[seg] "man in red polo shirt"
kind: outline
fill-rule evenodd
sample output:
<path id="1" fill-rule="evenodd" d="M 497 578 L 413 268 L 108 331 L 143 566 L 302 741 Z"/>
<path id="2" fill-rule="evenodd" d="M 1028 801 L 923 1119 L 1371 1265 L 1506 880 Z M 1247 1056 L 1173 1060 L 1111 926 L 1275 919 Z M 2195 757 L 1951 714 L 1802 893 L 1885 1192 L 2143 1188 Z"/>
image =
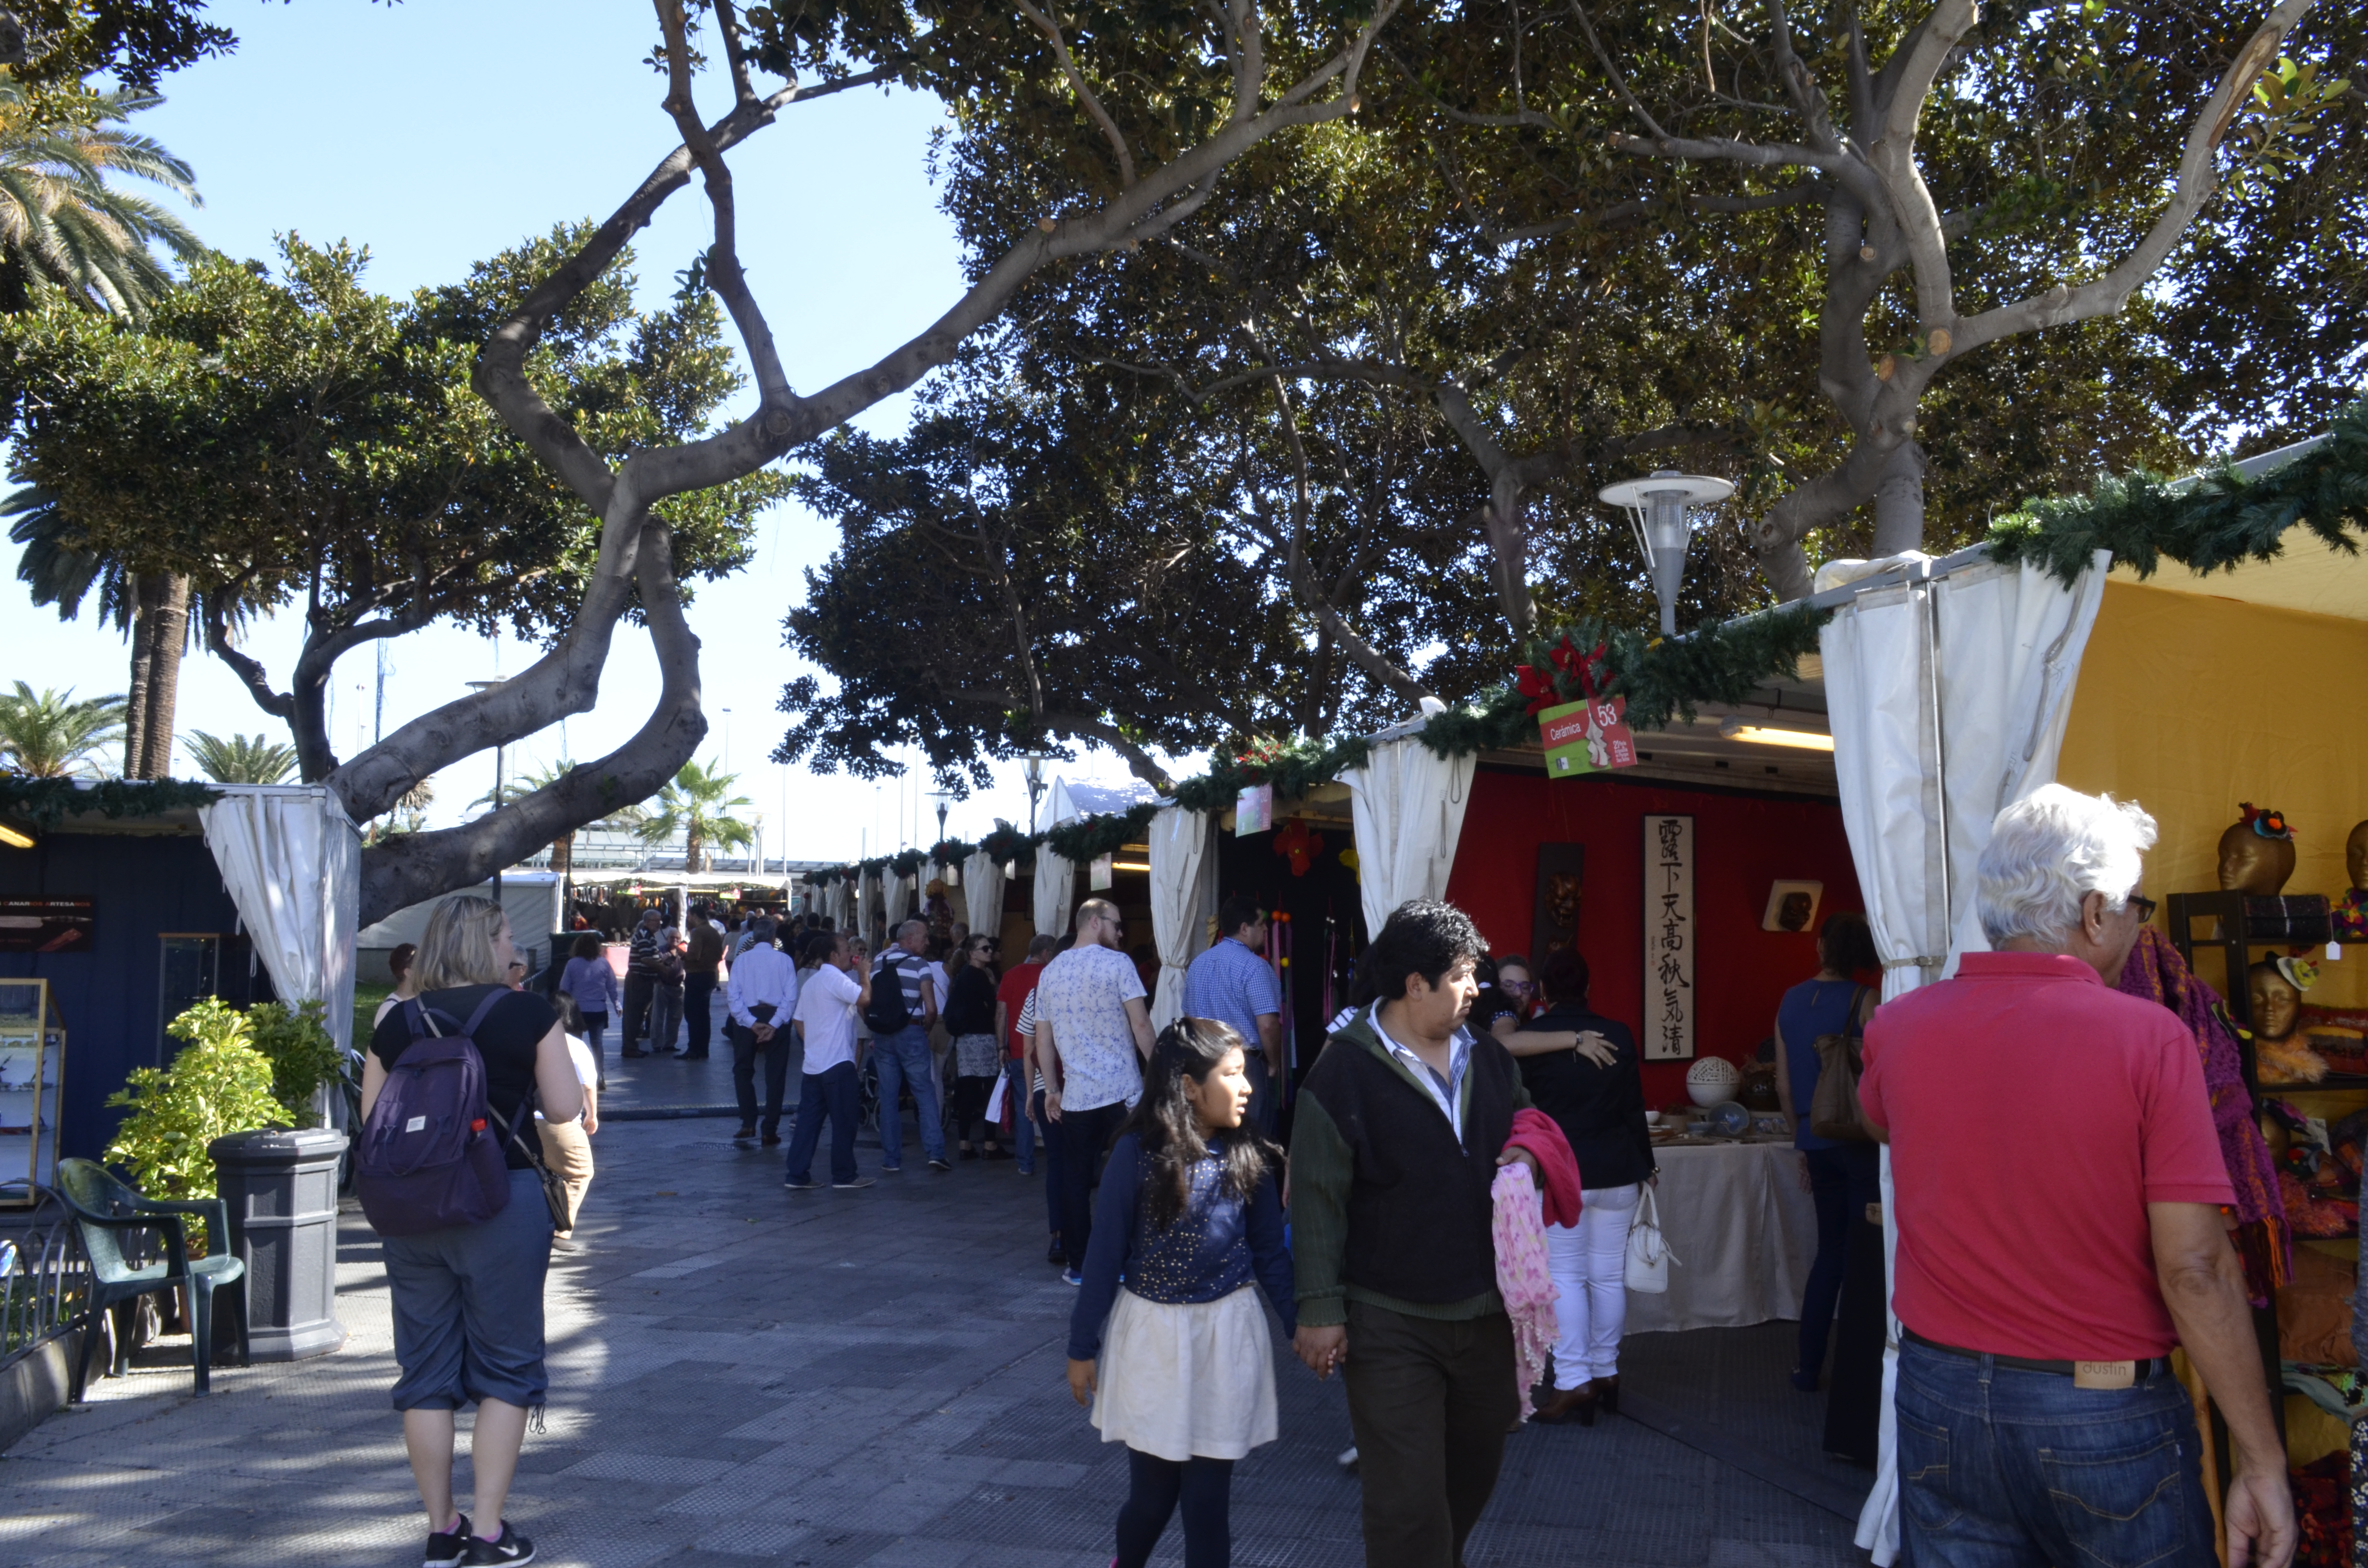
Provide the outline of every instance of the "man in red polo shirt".
<path id="1" fill-rule="evenodd" d="M 2219 1207 L 2233 1201 L 2192 1041 L 2169 1013 L 2112 989 L 2153 904 L 2140 894 L 2141 854 L 2155 842 L 2154 822 L 2138 807 L 2050 785 L 2001 812 L 1977 867 L 1976 909 L 1994 952 L 1964 954 L 1956 976 L 1886 1004 L 1868 1027 L 1861 1106 L 1890 1145 L 1897 1234 L 1893 1304 L 1903 1329 L 1896 1404 L 1906 1557 L 1921 1568 L 2123 1562 L 2208 1565 L 2216 1562 L 2192 1403 L 2165 1359 L 2182 1345 L 2225 1415 L 2234 1449 L 2226 1515 L 2230 1567 L 2284 1568 L 2296 1542 L 2290 1493 L 2242 1280 Z"/>

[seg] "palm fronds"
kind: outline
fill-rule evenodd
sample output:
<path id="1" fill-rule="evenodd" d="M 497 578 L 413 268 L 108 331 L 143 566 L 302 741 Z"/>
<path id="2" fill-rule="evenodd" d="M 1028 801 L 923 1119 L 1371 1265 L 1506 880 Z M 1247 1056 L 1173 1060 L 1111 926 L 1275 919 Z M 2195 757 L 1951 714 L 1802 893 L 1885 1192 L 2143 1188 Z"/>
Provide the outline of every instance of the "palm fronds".
<path id="1" fill-rule="evenodd" d="M 127 87 L 90 97 L 86 117 L 65 122 L 41 119 L 23 88 L 14 79 L 0 75 L 0 253 L 28 280 L 39 279 L 85 305 L 136 318 L 171 278 L 151 246 L 159 245 L 186 261 L 201 253 L 204 245 L 178 217 L 154 200 L 109 184 L 110 175 L 145 182 L 197 205 L 200 204 L 190 166 L 153 139 L 112 127 L 163 100 L 152 90 Z"/>
<path id="2" fill-rule="evenodd" d="M 204 732 L 192 730 L 184 742 L 191 760 L 212 782 L 272 786 L 283 782 L 297 770 L 298 757 L 290 744 L 272 742 L 262 733 L 250 737 L 233 733 L 227 740 Z"/>
<path id="3" fill-rule="evenodd" d="M 0 762 L 15 772 L 37 778 L 69 778 L 79 769 L 94 776 L 105 776 L 105 765 L 97 759 L 122 744 L 126 700 L 120 695 L 74 701 L 71 687 L 62 692 L 50 687 L 38 693 L 18 679 L 13 695 L 0 694 Z"/>

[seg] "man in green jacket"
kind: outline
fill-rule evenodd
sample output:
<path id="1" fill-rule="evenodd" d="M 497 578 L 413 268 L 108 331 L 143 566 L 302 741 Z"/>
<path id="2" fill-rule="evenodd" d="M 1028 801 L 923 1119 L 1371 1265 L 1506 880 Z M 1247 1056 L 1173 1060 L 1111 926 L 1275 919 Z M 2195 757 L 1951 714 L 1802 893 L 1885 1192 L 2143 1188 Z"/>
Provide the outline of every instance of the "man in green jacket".
<path id="1" fill-rule="evenodd" d="M 1296 1109 L 1289 1170 L 1299 1323 L 1293 1348 L 1320 1377 L 1343 1367 L 1363 1487 L 1363 1528 L 1370 1568 L 1460 1568 L 1463 1544 L 1493 1490 L 1507 1434 L 1519 1411 L 1513 1333 L 1496 1283 L 1490 1191 L 1497 1166 L 1530 1155 L 1506 1148 L 1514 1112 L 1531 1104 L 1514 1060 L 1499 1042 L 1462 1027 L 1479 989 L 1474 973 L 1486 944 L 1464 913 L 1437 900 L 1412 900 L 1393 913 L 1368 953 L 1378 1000 L 1332 1037 L 1305 1078 Z"/>

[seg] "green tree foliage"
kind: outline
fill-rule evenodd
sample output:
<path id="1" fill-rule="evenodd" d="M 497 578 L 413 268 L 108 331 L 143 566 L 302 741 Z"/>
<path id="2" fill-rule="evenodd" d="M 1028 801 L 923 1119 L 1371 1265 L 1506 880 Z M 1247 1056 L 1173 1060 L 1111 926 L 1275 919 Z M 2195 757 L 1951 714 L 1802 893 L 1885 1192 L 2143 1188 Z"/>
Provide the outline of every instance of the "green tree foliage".
<path id="1" fill-rule="evenodd" d="M 235 733 L 225 739 L 202 731 L 191 731 L 185 745 L 192 760 L 209 779 L 222 783 L 268 785 L 283 783 L 296 769 L 296 756 L 292 744 L 272 742 L 266 733 L 250 736 Z"/>
<path id="2" fill-rule="evenodd" d="M 121 741 L 124 702 L 120 695 L 75 700 L 73 688 L 35 690 L 19 679 L 13 694 L 0 694 L 0 759 L 9 770 L 37 778 L 66 778 L 79 772 L 93 777 L 104 776 L 106 765 L 100 755 Z"/>
<path id="3" fill-rule="evenodd" d="M 249 1016 L 214 998 L 205 998 L 167 1025 L 167 1032 L 187 1042 L 165 1069 L 134 1068 L 123 1088 L 109 1096 L 105 1104 L 130 1108 L 104 1158 L 125 1171 L 133 1185 L 149 1197 L 179 1199 L 216 1197 L 216 1170 L 207 1146 L 216 1137 L 290 1123 L 286 1109 L 273 1095 L 274 1063 L 256 1048 Z"/>
<path id="4" fill-rule="evenodd" d="M 732 794 L 737 775 L 721 773 L 694 762 L 685 763 L 674 780 L 660 790 L 633 830 L 645 843 L 663 844 L 680 835 L 686 842 L 686 870 L 694 876 L 704 870 L 707 848 L 746 848 L 753 843 L 754 828 L 730 812 L 751 806 L 748 798 Z"/>
<path id="5" fill-rule="evenodd" d="M 118 128 L 131 116 L 162 103 L 161 94 L 134 86 L 83 95 L 65 102 L 30 94 L 13 77 L 0 74 L 0 312 L 21 312 L 40 293 L 53 290 L 76 304 L 118 314 L 139 315 L 171 279 L 153 247 L 160 246 L 186 262 L 202 253 L 202 244 L 178 217 L 154 201 L 109 184 L 108 176 L 127 176 L 154 185 L 196 206 L 199 202 L 189 165 L 151 139 Z"/>
<path id="6" fill-rule="evenodd" d="M 319 780 L 336 765 L 325 728 L 325 697 L 336 659 L 349 650 L 439 620 L 548 640 L 564 631 L 599 544 L 600 518 L 560 487 L 468 387 L 473 348 L 536 273 L 555 264 L 580 232 L 567 228 L 480 264 L 463 282 L 395 301 L 363 287 L 366 252 L 284 241 L 282 275 L 210 256 L 135 328 L 58 308 L 33 312 L 0 327 L 0 368 L 19 394 L 14 474 L 52 495 L 66 546 L 135 574 L 176 572 L 196 584 L 208 646 L 233 665 L 263 708 L 289 722 L 303 778 Z M 652 313 L 632 306 L 633 277 L 620 267 L 578 297 L 537 348 L 532 369 L 548 400 L 606 453 L 696 435 L 737 384 L 712 296 L 691 290 Z M 712 578 L 745 564 L 753 517 L 783 490 L 780 476 L 761 472 L 662 504 L 680 575 Z M 307 637 L 284 686 L 236 644 L 242 616 L 301 604 Z"/>
<path id="7" fill-rule="evenodd" d="M 324 1005 L 317 1000 L 308 1000 L 293 1008 L 278 1002 L 256 1004 L 245 1012 L 250 1044 L 271 1064 L 271 1094 L 292 1125 L 302 1126 L 315 1122 L 314 1098 L 317 1091 L 342 1079 L 347 1062 L 324 1024 Z"/>
<path id="8" fill-rule="evenodd" d="M 152 87 L 164 74 L 233 50 L 236 40 L 230 29 L 206 18 L 206 0 L 15 0 L 8 11 L 25 36 L 15 42 L 25 57 L 14 69 L 18 76 L 52 93 L 70 94 L 87 76 L 106 72 L 134 86 Z"/>

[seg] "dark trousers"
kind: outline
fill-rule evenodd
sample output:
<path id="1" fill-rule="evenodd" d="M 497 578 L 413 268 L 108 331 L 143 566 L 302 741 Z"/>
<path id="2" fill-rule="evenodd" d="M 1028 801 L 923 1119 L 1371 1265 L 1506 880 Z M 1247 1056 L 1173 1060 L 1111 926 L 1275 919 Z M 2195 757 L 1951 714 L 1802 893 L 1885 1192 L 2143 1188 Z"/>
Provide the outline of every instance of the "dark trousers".
<path id="1" fill-rule="evenodd" d="M 1130 1108 L 1121 1102 L 1086 1110 L 1064 1109 L 1057 1127 L 1061 1147 L 1059 1181 L 1062 1194 L 1061 1228 L 1064 1248 L 1070 1269 L 1080 1269 L 1085 1257 L 1091 1220 L 1092 1196 L 1099 1178 L 1104 1157 Z"/>
<path id="2" fill-rule="evenodd" d="M 1362 1486 L 1362 1522 L 1368 1568 L 1460 1568 L 1466 1540 L 1494 1491 L 1508 1429 L 1518 1412 L 1514 1347 L 1510 1320 L 1501 1312 L 1473 1320 L 1445 1321 L 1411 1317 L 1353 1301 L 1348 1303 L 1348 1350 L 1344 1377 Z"/>
<path id="3" fill-rule="evenodd" d="M 733 1076 L 742 1126 L 756 1126 L 758 1122 L 758 1104 L 755 1083 L 755 1067 L 759 1054 L 764 1058 L 766 1087 L 761 1131 L 768 1136 L 777 1134 L 782 1114 L 790 1060 L 795 1040 L 786 1028 L 778 1030 L 769 1042 L 758 1042 L 750 1031 L 734 1025 L 730 1031 L 734 1057 Z"/>
<path id="4" fill-rule="evenodd" d="M 1182 1507 L 1186 1568 L 1228 1568 L 1230 1558 L 1229 1490 L 1233 1460 L 1203 1457 L 1176 1462 L 1130 1449 L 1130 1493 L 1118 1517 L 1115 1562 L 1119 1568 L 1143 1568 L 1180 1502 Z"/>
<path id="5" fill-rule="evenodd" d="M 1827 1395 L 1824 1444 L 1826 1451 L 1872 1470 L 1877 1464 L 1883 1398 L 1883 1358 L 1888 1322 L 1883 1228 L 1865 1220 L 1861 1212 L 1851 1220 L 1846 1267 L 1835 1326 L 1834 1349 Z"/>
<path id="6" fill-rule="evenodd" d="M 1037 1119 L 1036 1125 L 1042 1134 L 1041 1146 L 1044 1168 L 1045 1192 L 1049 1234 L 1058 1239 L 1062 1231 L 1064 1167 L 1060 1124 L 1044 1119 L 1044 1093 L 1038 1089 L 1030 1096 L 1029 1111 Z"/>
<path id="7" fill-rule="evenodd" d="M 808 1182 L 823 1121 L 827 1117 L 831 1129 L 831 1167 L 833 1183 L 843 1185 L 856 1181 L 855 1135 L 860 1111 L 860 1091 L 856 1066 L 851 1062 L 841 1062 L 819 1074 L 804 1074 L 796 1123 L 787 1155 L 786 1178 L 797 1182 Z"/>
<path id="8" fill-rule="evenodd" d="M 1818 1249 L 1805 1285 L 1798 1336 L 1796 1372 L 1804 1388 L 1821 1373 L 1848 1259 L 1849 1239 L 1856 1223 L 1863 1220 L 1866 1205 L 1880 1200 L 1878 1148 L 1873 1143 L 1804 1151 L 1817 1221 Z"/>
<path id="9" fill-rule="evenodd" d="M 624 979 L 620 1047 L 620 1055 L 637 1055 L 643 1052 L 643 1040 L 646 1035 L 655 991 L 655 976 L 629 971 Z"/>
<path id="10" fill-rule="evenodd" d="M 693 1058 L 704 1058 L 709 1055 L 712 1028 L 712 1000 L 717 983 L 714 975 L 693 973 L 687 978 L 685 985 L 685 1011 L 689 1032 L 687 1054 Z"/>

